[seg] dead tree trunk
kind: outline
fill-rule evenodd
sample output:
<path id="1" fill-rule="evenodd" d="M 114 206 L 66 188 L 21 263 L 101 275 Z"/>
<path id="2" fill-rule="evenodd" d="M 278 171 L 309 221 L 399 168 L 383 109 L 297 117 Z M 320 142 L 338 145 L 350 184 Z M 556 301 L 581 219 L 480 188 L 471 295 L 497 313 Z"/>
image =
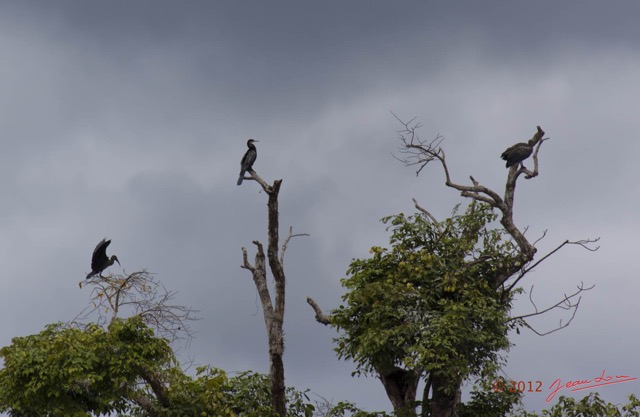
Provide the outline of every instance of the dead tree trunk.
<path id="1" fill-rule="evenodd" d="M 287 237 L 279 251 L 279 223 L 278 196 L 282 180 L 275 180 L 273 185 L 269 185 L 252 170 L 248 170 L 252 178 L 259 183 L 268 196 L 268 238 L 267 255 L 269 266 L 275 282 L 275 302 L 273 302 L 268 288 L 264 248 L 262 244 L 256 240 L 252 242 L 257 248 L 254 265 L 249 264 L 247 249 L 243 247 L 243 263 L 240 268 L 248 269 L 251 273 L 261 301 L 268 338 L 269 348 L 271 392 L 272 406 L 279 416 L 286 417 L 286 399 L 283 357 L 284 349 L 284 338 L 283 325 L 285 310 L 285 290 L 284 255 L 290 238 L 304 234 L 293 235 L 291 227 Z"/>
<path id="2" fill-rule="evenodd" d="M 286 407 L 284 377 L 284 369 L 282 357 L 284 350 L 283 325 L 284 309 L 284 301 L 279 303 L 280 298 L 284 299 L 284 283 L 282 286 L 282 291 L 280 294 L 276 289 L 276 307 L 274 308 L 268 286 L 267 287 L 265 255 L 262 244 L 258 241 L 252 241 L 257 247 L 257 252 L 255 258 L 255 264 L 251 265 L 248 260 L 248 256 L 246 248 L 242 247 L 243 255 L 243 264 L 241 267 L 251 271 L 263 308 L 263 314 L 268 337 L 270 366 L 270 379 L 271 385 L 272 405 L 278 414 L 282 416 L 286 415 Z M 278 309 L 278 305 L 281 305 L 281 309 Z"/>

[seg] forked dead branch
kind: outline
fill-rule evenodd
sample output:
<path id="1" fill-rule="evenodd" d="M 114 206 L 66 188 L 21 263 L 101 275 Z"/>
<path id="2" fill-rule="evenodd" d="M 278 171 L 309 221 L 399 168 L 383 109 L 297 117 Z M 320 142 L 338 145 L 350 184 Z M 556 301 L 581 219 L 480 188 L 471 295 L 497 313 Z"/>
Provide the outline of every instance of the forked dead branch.
<path id="1" fill-rule="evenodd" d="M 546 231 L 539 239 L 532 243 L 525 237 L 526 228 L 523 232 L 513 222 L 513 211 L 517 179 L 523 174 L 525 179 L 531 179 L 539 176 L 539 152 L 542 144 L 550 138 L 544 138 L 545 132 L 540 126 L 536 126 L 536 131 L 528 142 L 533 148 L 531 159 L 533 163 L 533 169 L 528 169 L 523 162 L 512 165 L 509 169 L 503 195 L 479 183 L 474 177 L 470 176 L 470 186 L 453 182 L 447 164 L 444 149 L 440 146 L 445 138 L 439 134 L 430 141 L 421 139 L 416 131 L 423 126 L 414 119 L 405 122 L 392 113 L 403 127 L 397 133 L 401 144 L 399 148 L 400 157 L 393 156 L 407 166 L 418 166 L 416 176 L 432 161 L 439 161 L 445 176 L 445 185 L 460 192 L 461 196 L 484 202 L 499 210 L 501 214 L 500 223 L 519 247 L 519 259 L 502 270 L 496 278 L 497 285 L 496 289 L 502 291 L 505 295 L 513 290 L 518 282 L 531 270 L 566 245 L 576 245 L 591 251 L 596 251 L 599 247 L 591 246 L 600 239 L 567 240 L 545 255 L 537 262 L 533 263 L 537 249 L 534 245 L 546 236 Z M 569 300 L 568 306 L 574 310 L 570 320 L 561 327 L 566 327 L 574 317 L 580 301 L 579 293 L 594 288 L 580 285 L 579 291 L 556 304 L 554 308 L 566 307 Z M 413 201 L 416 208 L 437 223 L 435 218 L 414 199 Z M 549 310 L 545 309 L 532 315 L 538 315 Z M 574 299 L 578 300 L 574 303 L 569 301 Z M 548 334 L 548 331 L 537 334 Z M 507 282 L 513 278 L 512 282 Z"/>
<path id="2" fill-rule="evenodd" d="M 254 263 L 250 263 L 247 249 L 242 246 L 242 261 L 241 268 L 250 271 L 261 301 L 269 345 L 270 372 L 272 399 L 272 405 L 277 414 L 284 417 L 286 413 L 286 406 L 283 355 L 284 351 L 284 333 L 283 328 L 285 309 L 285 297 L 286 279 L 284 269 L 284 256 L 291 238 L 299 236 L 309 236 L 305 234 L 293 234 L 293 229 L 289 227 L 289 232 L 280 248 L 279 243 L 279 223 L 278 196 L 282 180 L 275 180 L 272 186 L 268 184 L 250 167 L 246 172 L 250 173 L 250 178 L 257 182 L 268 196 L 268 242 L 266 259 L 263 244 L 256 239 L 252 243 L 257 247 Z M 275 300 L 272 299 L 267 282 L 266 260 L 268 260 L 269 266 L 275 282 Z"/>
<path id="3" fill-rule="evenodd" d="M 513 211 L 517 179 L 523 174 L 525 179 L 531 179 L 539 176 L 539 153 L 542 143 L 550 139 L 544 137 L 545 133 L 541 126 L 536 126 L 536 131 L 529 141 L 533 147 L 532 157 L 533 169 L 529 169 L 522 162 L 510 166 L 503 195 L 483 185 L 472 176 L 469 177 L 471 184 L 465 185 L 453 181 L 446 161 L 445 151 L 441 146 L 445 136 L 438 134 L 432 140 L 424 140 L 420 138 L 417 131 L 422 125 L 413 118 L 407 122 L 392 114 L 404 127 L 397 132 L 400 142 L 399 151 L 400 157 L 392 155 L 406 166 L 417 166 L 417 177 L 430 162 L 437 161 L 445 174 L 445 185 L 460 192 L 461 196 L 486 203 L 501 212 L 500 223 L 518 246 L 519 250 L 518 259 L 514 262 L 499 269 L 494 281 L 497 282 L 496 289 L 506 295 L 511 292 L 524 276 L 534 268 L 566 245 L 575 245 L 591 251 L 597 251 L 599 247 L 592 247 L 599 239 L 566 240 L 533 264 L 534 258 L 537 251 L 535 244 L 545 237 L 546 232 L 532 244 L 525 236 L 526 228 L 523 232 L 513 222 Z M 594 288 L 579 285 L 579 291 L 563 298 L 553 308 L 569 307 L 574 310 L 578 309 L 581 293 Z M 330 324 L 330 316 L 325 315 L 315 301 L 309 297 L 307 301 L 316 314 L 316 318 L 320 323 Z M 436 218 L 413 198 L 415 208 L 427 216 L 434 224 L 438 224 Z M 540 310 L 519 319 L 542 314 L 549 309 Z M 575 310 L 569 321 L 561 327 L 566 327 L 575 315 Z M 535 332 L 541 334 L 549 334 L 550 332 Z M 532 327 L 523 322 L 528 327 Z"/>

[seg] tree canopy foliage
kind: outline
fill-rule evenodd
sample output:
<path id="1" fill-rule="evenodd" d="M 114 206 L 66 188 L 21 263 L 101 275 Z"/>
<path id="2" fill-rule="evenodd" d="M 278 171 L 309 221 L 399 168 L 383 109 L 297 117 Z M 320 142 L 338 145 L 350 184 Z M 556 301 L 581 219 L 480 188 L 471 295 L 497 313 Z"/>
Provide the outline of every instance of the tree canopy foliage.
<path id="1" fill-rule="evenodd" d="M 231 378 L 222 370 L 211 367 L 200 367 L 195 376 L 187 375 L 180 367 L 167 340 L 154 336 L 154 331 L 143 323 L 141 317 L 135 316 L 127 319 L 114 319 L 107 329 L 92 323 L 83 328 L 75 328 L 61 323 L 49 325 L 39 334 L 14 338 L 11 345 L 0 349 L 5 366 L 0 371 L 0 410 L 15 416 L 78 416 L 118 414 L 165 417 L 186 415 L 268 417 L 276 415 L 270 403 L 271 395 L 268 376 L 247 371 Z M 287 388 L 288 416 L 310 417 L 315 409 L 305 393 Z"/>
<path id="2" fill-rule="evenodd" d="M 502 240 L 503 232 L 499 229 L 488 229 L 487 224 L 494 220 L 495 216 L 487 205 L 478 205 L 459 216 L 454 210 L 453 217 L 435 225 L 422 213 L 407 217 L 402 214 L 384 218 L 383 222 L 390 225 L 392 231 L 390 239 L 391 248 L 371 247 L 372 258 L 353 260 L 347 272 L 350 276 L 342 281 L 348 291 L 343 298 L 345 304 L 332 312 L 332 322 L 346 332 L 337 339 L 339 356 L 355 360 L 359 371 L 370 372 L 380 368 L 399 366 L 418 368 L 428 371 L 465 374 L 477 373 L 487 361 L 494 358 L 493 352 L 510 347 L 506 337 L 510 297 L 497 297 L 491 272 L 501 263 L 508 263 L 514 252 L 510 242 Z"/>
<path id="3" fill-rule="evenodd" d="M 502 228 L 492 226 L 497 217 L 488 204 L 473 202 L 462 215 L 456 206 L 450 218 L 438 223 L 423 213 L 407 216 L 400 214 L 382 219 L 391 232 L 389 248 L 371 247 L 371 258 L 353 260 L 342 283 L 348 291 L 343 297 L 344 304 L 331 313 L 331 323 L 344 332 L 337 339 L 336 350 L 340 358 L 355 360 L 357 372 L 384 376 L 399 372 L 406 385 L 409 378 L 416 385 L 421 377 L 428 383 L 450 381 L 440 388 L 452 396 L 462 381 L 473 375 L 492 375 L 499 361 L 499 352 L 509 350 L 508 330 L 515 325 L 509 320 L 513 293 L 499 290 L 495 278 L 501 268 L 514 262 L 518 252 Z"/>
<path id="4" fill-rule="evenodd" d="M 628 398 L 629 402 L 626 404 L 616 404 L 607 402 L 600 398 L 597 391 L 586 396 L 579 400 L 569 397 L 561 396 L 556 404 L 547 410 L 543 410 L 540 414 L 530 412 L 522 411 L 514 415 L 516 417 L 563 417 L 567 416 L 576 417 L 636 417 L 640 416 L 640 400 L 635 395 L 631 394 Z"/>
<path id="5" fill-rule="evenodd" d="M 145 326 L 139 317 L 133 317 L 127 320 L 115 319 L 107 329 L 91 323 L 82 329 L 73 328 L 60 324 L 49 325 L 39 334 L 14 338 L 11 345 L 1 349 L 0 354 L 4 360 L 4 367 L 0 371 L 0 409 L 14 415 L 26 416 L 63 415 L 73 416 L 84 415 L 88 412 L 99 414 L 122 412 L 135 403 L 143 400 L 147 388 L 136 384 L 141 373 L 153 373 L 171 365 L 174 360 L 173 353 L 166 340 L 155 337 L 152 330 Z"/>

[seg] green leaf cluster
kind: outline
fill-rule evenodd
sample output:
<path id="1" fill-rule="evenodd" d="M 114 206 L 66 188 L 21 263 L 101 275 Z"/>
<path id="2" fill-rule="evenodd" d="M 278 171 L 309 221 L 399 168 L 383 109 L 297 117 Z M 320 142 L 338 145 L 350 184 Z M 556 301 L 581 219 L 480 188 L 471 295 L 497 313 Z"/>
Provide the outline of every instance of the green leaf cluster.
<path id="1" fill-rule="evenodd" d="M 458 405 L 457 410 L 459 417 L 500 417 L 507 416 L 513 409 L 516 404 L 521 404 L 522 392 L 518 390 L 513 390 L 505 389 L 495 390 L 496 386 L 508 387 L 510 385 L 503 378 L 491 380 L 490 384 L 487 379 L 481 378 L 474 386 L 471 395 L 471 399 L 465 403 Z"/>
<path id="2" fill-rule="evenodd" d="M 268 376 L 250 371 L 244 372 L 230 378 L 223 370 L 208 366 L 197 368 L 197 373 L 195 378 L 186 375 L 179 371 L 172 377 L 169 390 L 170 402 L 170 407 L 160 408 L 158 415 L 163 417 L 192 415 L 197 416 L 232 416 L 255 417 L 277 417 L 271 406 L 271 400 L 270 381 Z M 309 401 L 306 391 L 302 392 L 289 387 L 286 389 L 287 399 L 287 415 L 291 417 L 312 417 L 315 408 Z"/>
<path id="3" fill-rule="evenodd" d="M 489 205 L 474 203 L 461 215 L 455 207 L 450 218 L 438 223 L 421 213 L 410 216 L 400 214 L 382 219 L 391 233 L 389 248 L 371 247 L 371 258 L 353 260 L 342 283 L 347 290 L 341 306 L 332 312 L 332 323 L 343 332 L 336 340 L 336 350 L 340 358 L 354 360 L 357 366 L 355 373 L 374 373 L 399 367 L 446 378 L 459 383 L 471 375 L 494 371 L 499 352 L 511 347 L 507 336 L 512 296 L 497 290 L 499 273 L 517 260 L 517 251 L 502 228 L 494 227 L 496 216 Z"/>
<path id="4" fill-rule="evenodd" d="M 516 417 L 564 417 L 568 416 L 575 417 L 640 417 L 640 400 L 633 393 L 629 397 L 629 402 L 624 405 L 620 405 L 606 402 L 599 397 L 598 393 L 594 392 L 579 400 L 569 397 L 561 396 L 556 404 L 550 410 L 543 410 L 540 414 L 523 411 L 513 415 Z"/>
<path id="5" fill-rule="evenodd" d="M 144 325 L 138 316 L 125 320 L 115 319 L 106 330 L 93 323 L 82 329 L 72 328 L 59 323 L 50 325 L 39 334 L 14 338 L 11 345 L 0 349 L 0 355 L 4 361 L 4 367 L 0 371 L 0 410 L 15 416 L 82 416 L 92 414 L 100 415 L 125 411 L 128 407 L 129 398 L 137 394 L 136 383 L 140 367 L 152 371 L 163 367 L 173 361 L 172 351 L 165 340 L 154 337 L 153 331 Z"/>
<path id="6" fill-rule="evenodd" d="M 231 378 L 222 370 L 211 367 L 199 367 L 195 376 L 188 375 L 180 368 L 166 339 L 156 337 L 152 329 L 146 326 L 138 315 L 125 320 L 116 318 L 106 329 L 93 323 L 79 329 L 60 323 L 47 326 L 43 331 L 35 335 L 14 338 L 11 345 L 0 349 L 0 355 L 4 361 L 4 368 L 0 369 L 0 410 L 12 416 L 64 416 L 119 415 L 171 417 L 194 416 L 213 416 L 276 417 L 272 409 L 269 376 L 247 371 Z M 292 417 L 311 417 L 316 409 L 305 392 L 287 388 L 288 415 Z"/>

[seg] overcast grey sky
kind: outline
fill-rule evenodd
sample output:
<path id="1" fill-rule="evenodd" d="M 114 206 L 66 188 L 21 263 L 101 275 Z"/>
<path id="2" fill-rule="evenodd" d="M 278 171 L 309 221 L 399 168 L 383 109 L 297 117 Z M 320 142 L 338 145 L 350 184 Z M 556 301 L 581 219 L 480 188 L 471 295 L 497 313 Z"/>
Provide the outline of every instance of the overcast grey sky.
<path id="1" fill-rule="evenodd" d="M 417 176 L 392 158 L 399 126 L 390 111 L 406 119 L 418 117 L 425 139 L 442 133 L 452 175 L 460 183 L 472 175 L 484 185 L 500 190 L 508 173 L 498 155 L 509 145 L 530 138 L 540 124 L 551 138 L 541 149 L 541 176 L 518 184 L 515 220 L 533 236 L 549 231 L 538 247 L 542 255 L 566 239 L 602 237 L 598 253 L 570 248 L 554 256 L 525 280 L 540 307 L 555 302 L 581 282 L 597 287 L 585 295 L 574 323 L 565 330 L 541 338 L 527 331 L 515 336 L 505 373 L 512 380 L 543 381 L 544 392 L 524 395 L 529 409 L 545 407 L 546 388 L 555 380 L 591 379 L 603 372 L 640 377 L 636 351 L 640 338 L 633 322 L 639 313 L 636 257 L 639 205 L 637 171 L 640 94 L 640 4 L 632 1 L 444 2 L 326 1 L 220 2 L 116 1 L 90 2 L 76 1 L 0 1 L 0 188 L 4 197 L 0 210 L 0 258 L 2 262 L 0 305 L 0 345 L 9 344 L 12 337 L 40 332 L 47 323 L 72 319 L 88 303 L 89 289 L 78 290 L 78 283 L 89 270 L 90 254 L 100 238 L 111 237 L 110 253 L 117 254 L 128 273 L 145 267 L 178 295 L 176 301 L 201 310 L 197 337 L 181 355 L 231 371 L 268 371 L 264 322 L 250 273 L 240 268 L 242 247 L 266 238 L 266 197 L 251 180 L 235 186 L 246 138 L 259 139 L 256 171 L 268 181 L 284 178 L 280 196 L 281 225 L 311 235 L 291 242 L 287 255 L 286 382 L 336 401 L 348 399 L 370 410 L 391 408 L 380 383 L 373 378 L 351 378 L 352 364 L 338 361 L 332 351 L 332 330 L 317 324 L 304 300 L 309 294 L 327 310 L 338 306 L 342 292 L 339 282 L 352 258 L 366 256 L 370 246 L 387 243 L 380 217 L 412 210 L 412 196 L 441 219 L 462 199 L 444 185 L 442 173 L 433 165 Z M 619 402 L 640 388 L 638 381 L 601 388 L 601 397 Z M 537 321 L 539 330 L 554 328 L 559 317 Z M 516 312 L 532 311 L 524 296 Z"/>

